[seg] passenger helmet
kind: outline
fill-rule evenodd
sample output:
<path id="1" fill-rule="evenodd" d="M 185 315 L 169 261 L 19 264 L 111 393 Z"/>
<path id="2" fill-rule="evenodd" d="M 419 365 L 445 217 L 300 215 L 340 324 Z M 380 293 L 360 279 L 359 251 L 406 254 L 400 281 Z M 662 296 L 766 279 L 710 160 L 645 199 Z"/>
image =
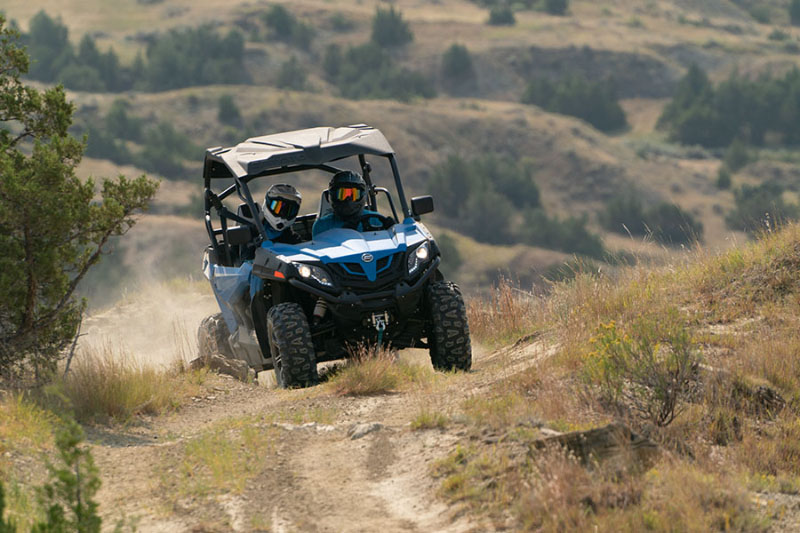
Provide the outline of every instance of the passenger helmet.
<path id="1" fill-rule="evenodd" d="M 366 184 L 363 178 L 358 173 L 349 170 L 336 173 L 332 178 L 329 184 L 329 199 L 334 212 L 338 216 L 342 218 L 349 218 L 354 216 L 361 212 L 366 202 Z"/>
<path id="2" fill-rule="evenodd" d="M 288 227 L 291 226 L 298 214 L 302 198 L 301 194 L 292 185 L 286 184 L 273 184 L 266 193 L 262 209 L 266 220 L 270 227 L 277 231 L 282 231 Z"/>

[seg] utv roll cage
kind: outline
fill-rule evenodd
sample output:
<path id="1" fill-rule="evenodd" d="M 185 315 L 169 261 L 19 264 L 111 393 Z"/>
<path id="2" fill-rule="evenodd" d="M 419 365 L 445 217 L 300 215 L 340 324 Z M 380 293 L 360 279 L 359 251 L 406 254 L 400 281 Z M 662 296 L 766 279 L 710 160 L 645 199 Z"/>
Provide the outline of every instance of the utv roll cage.
<path id="1" fill-rule="evenodd" d="M 248 183 L 257 178 L 309 170 L 318 170 L 334 174 L 342 169 L 327 164 L 356 155 L 367 187 L 367 204 L 370 209 L 377 210 L 377 193 L 386 194 L 395 222 L 401 222 L 389 190 L 374 186 L 370 177 L 371 167 L 365 155 L 373 155 L 387 158 L 393 175 L 403 218 L 415 217 L 417 209 L 409 209 L 400 177 L 394 150 L 379 130 L 363 124 L 340 128 L 321 127 L 251 138 L 233 147 L 226 148 L 218 147 L 210 148 L 206 151 L 203 171 L 205 224 L 213 250 L 230 264 L 232 247 L 251 240 L 251 228 L 255 230 L 262 241 L 267 239 L 265 228 L 253 217 L 242 216 L 230 210 L 221 202 L 236 192 L 251 214 L 260 212 L 248 188 Z M 234 182 L 217 195 L 211 189 L 212 180 L 232 178 Z M 221 226 L 214 229 L 211 214 L 211 208 L 215 208 Z M 228 226 L 228 221 L 238 222 L 240 229 Z M 304 215 L 312 218 L 317 215 Z"/>

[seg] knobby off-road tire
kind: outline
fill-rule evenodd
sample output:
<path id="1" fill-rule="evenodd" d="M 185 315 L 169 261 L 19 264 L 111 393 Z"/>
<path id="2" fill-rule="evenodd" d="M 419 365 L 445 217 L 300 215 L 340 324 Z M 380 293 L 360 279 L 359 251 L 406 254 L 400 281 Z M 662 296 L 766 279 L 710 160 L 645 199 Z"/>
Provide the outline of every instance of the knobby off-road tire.
<path id="1" fill-rule="evenodd" d="M 427 294 L 431 323 L 428 340 L 430 348 L 431 361 L 434 369 L 442 371 L 461 370 L 466 371 L 471 368 L 472 359 L 471 344 L 466 309 L 460 290 L 456 284 L 442 281 L 430 283 Z"/>
<path id="2" fill-rule="evenodd" d="M 235 358 L 229 342 L 230 333 L 221 313 L 219 313 L 206 317 L 201 323 L 198 330 L 198 351 L 201 358 L 206 359 L 213 355 L 220 354 L 228 358 Z"/>
<path id="3" fill-rule="evenodd" d="M 267 317 L 267 326 L 269 342 L 272 355 L 277 385 L 284 388 L 307 387 L 316 384 L 318 380 L 315 352 L 307 319 L 301 307 L 295 303 L 282 303 L 270 308 Z"/>

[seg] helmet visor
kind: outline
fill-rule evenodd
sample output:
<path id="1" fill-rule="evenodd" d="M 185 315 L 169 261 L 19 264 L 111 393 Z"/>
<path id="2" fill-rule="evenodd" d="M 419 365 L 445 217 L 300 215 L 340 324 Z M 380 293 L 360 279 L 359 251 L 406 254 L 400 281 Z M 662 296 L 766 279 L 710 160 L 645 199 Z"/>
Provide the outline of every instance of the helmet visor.
<path id="1" fill-rule="evenodd" d="M 336 189 L 334 193 L 334 199 L 337 201 L 344 201 L 348 200 L 357 202 L 360 201 L 364 192 L 361 188 L 353 186 L 344 186 Z"/>
<path id="2" fill-rule="evenodd" d="M 268 199 L 268 203 L 267 207 L 272 214 L 277 217 L 290 220 L 296 217 L 299 210 L 299 205 L 297 202 L 283 198 L 277 198 L 273 199 Z"/>

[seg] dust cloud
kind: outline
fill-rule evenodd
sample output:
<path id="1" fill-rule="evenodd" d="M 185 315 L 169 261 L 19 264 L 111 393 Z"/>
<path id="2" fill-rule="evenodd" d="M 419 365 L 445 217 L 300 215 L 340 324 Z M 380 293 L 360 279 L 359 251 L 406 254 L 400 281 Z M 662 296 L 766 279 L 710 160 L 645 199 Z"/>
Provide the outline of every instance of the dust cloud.
<path id="1" fill-rule="evenodd" d="M 125 295 L 117 302 L 107 308 L 93 311 L 84 318 L 75 359 L 91 353 L 117 357 L 121 354 L 135 363 L 163 368 L 168 367 L 180 359 L 187 361 L 197 356 L 196 332 L 201 320 L 208 315 L 218 312 L 218 308 L 206 281 L 174 281 L 145 285 L 133 292 Z"/>

